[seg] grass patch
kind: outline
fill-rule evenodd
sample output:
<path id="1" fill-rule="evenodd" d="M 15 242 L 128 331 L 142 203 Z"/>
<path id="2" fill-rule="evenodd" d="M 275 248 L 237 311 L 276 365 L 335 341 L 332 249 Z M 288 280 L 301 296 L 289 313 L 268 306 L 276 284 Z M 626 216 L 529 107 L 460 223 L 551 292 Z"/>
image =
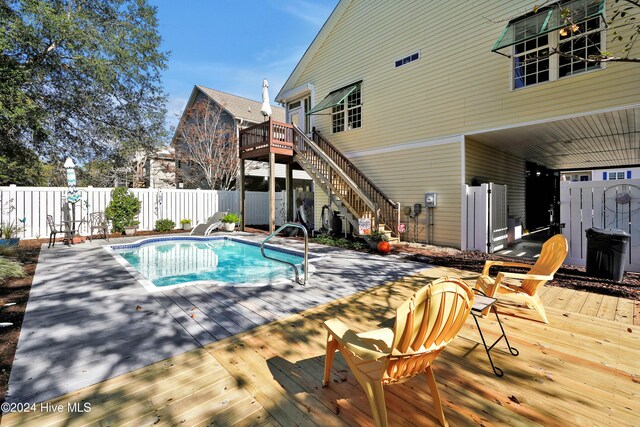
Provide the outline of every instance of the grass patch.
<path id="1" fill-rule="evenodd" d="M 8 259 L 4 257 L 0 257 L 0 282 L 3 282 L 10 278 L 18 278 L 25 277 L 26 275 L 22 266 L 22 264 L 16 261 Z"/>

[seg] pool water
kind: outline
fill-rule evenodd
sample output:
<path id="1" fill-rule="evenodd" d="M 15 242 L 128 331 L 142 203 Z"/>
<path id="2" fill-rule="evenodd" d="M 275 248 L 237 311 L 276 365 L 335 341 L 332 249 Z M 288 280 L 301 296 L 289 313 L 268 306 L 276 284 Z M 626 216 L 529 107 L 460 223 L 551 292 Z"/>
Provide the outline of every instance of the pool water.
<path id="1" fill-rule="evenodd" d="M 113 250 L 157 287 L 166 287 L 199 281 L 211 281 L 229 284 L 262 285 L 287 280 L 293 280 L 295 275 L 291 266 L 263 258 L 259 247 L 242 241 L 218 238 L 214 240 L 197 239 L 162 241 L 138 245 L 119 245 L 126 248 L 112 247 Z M 290 253 L 266 248 L 267 255 L 298 265 L 303 264 L 303 257 Z"/>

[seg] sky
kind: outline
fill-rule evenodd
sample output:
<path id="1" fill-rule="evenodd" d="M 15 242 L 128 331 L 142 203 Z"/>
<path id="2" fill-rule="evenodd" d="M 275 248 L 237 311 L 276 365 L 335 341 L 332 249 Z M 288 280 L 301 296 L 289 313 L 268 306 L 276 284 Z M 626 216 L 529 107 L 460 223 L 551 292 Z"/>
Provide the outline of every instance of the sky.
<path id="1" fill-rule="evenodd" d="M 195 84 L 256 100 L 261 101 L 263 78 L 268 80 L 271 103 L 275 104 L 274 98 L 337 4 L 338 0 L 183 0 L 149 0 L 150 4 L 157 6 L 158 29 L 162 39 L 161 50 L 170 52 L 168 67 L 163 73 L 163 84 L 168 95 L 167 114 L 167 126 L 176 125 Z"/>

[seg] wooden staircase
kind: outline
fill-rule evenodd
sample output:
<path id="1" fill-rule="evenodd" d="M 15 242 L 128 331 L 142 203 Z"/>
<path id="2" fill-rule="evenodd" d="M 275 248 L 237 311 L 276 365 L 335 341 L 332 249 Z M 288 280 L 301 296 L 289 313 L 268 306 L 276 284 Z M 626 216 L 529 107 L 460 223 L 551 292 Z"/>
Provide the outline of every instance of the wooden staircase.
<path id="1" fill-rule="evenodd" d="M 372 230 L 376 230 L 380 233 L 385 235 L 387 240 L 391 242 L 399 241 L 397 230 L 399 221 L 400 206 L 392 201 L 343 155 L 336 148 L 314 131 L 312 140 L 294 125 L 292 134 L 293 142 L 294 160 L 311 176 L 314 181 L 329 197 L 331 204 L 338 207 L 341 215 L 358 231 L 358 219 L 365 217 L 371 218 Z"/>

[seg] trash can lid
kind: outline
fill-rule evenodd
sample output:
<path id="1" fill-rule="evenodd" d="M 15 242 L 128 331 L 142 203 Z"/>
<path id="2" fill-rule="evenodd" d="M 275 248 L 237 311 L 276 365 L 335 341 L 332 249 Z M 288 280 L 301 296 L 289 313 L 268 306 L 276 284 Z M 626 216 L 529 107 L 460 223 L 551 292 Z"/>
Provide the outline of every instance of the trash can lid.
<path id="1" fill-rule="evenodd" d="M 600 235 L 615 236 L 626 237 L 630 237 L 630 234 L 622 230 L 614 229 L 607 229 L 597 228 L 593 227 L 585 230 L 587 237 L 600 234 Z"/>

